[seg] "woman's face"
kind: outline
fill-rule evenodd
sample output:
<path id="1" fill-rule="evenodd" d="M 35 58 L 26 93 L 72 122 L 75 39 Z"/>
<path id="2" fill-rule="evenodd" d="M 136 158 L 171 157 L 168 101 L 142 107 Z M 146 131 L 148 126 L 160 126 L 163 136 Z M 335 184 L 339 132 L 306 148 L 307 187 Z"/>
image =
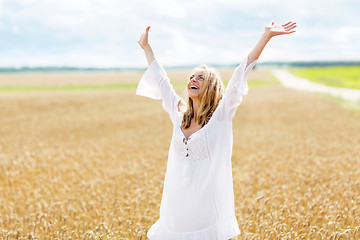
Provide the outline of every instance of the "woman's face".
<path id="1" fill-rule="evenodd" d="M 199 97 L 199 94 L 204 85 L 204 78 L 205 78 L 203 69 L 196 69 L 191 75 L 188 81 L 187 86 L 187 91 L 190 98 L 194 99 Z"/>

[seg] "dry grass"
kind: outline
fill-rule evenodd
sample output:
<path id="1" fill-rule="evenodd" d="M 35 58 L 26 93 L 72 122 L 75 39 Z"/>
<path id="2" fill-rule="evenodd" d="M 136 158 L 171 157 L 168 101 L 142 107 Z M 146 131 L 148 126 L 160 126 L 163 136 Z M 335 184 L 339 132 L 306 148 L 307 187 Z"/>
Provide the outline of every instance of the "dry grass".
<path id="1" fill-rule="evenodd" d="M 132 83 L 141 78 L 142 72 L 61 72 L 56 74 L 52 73 L 27 73 L 5 74 L 0 74 L 0 86 L 58 86 L 75 85 L 92 84 L 96 85 L 105 84 Z"/>
<path id="2" fill-rule="evenodd" d="M 160 102 L 137 96 L 132 91 L 105 91 L 30 93 L 1 93 L 0 101 L 0 239 L 145 239 L 146 232 L 158 217 L 168 149 L 172 132 L 170 120 L 161 107 Z M 236 213 L 242 234 L 236 239 L 360 239 L 360 115 L 341 108 L 329 100 L 313 94 L 294 91 L 275 86 L 252 88 L 234 118 L 234 136 L 233 169 Z"/>
<path id="3" fill-rule="evenodd" d="M 75 85 L 97 85 L 112 84 L 133 83 L 137 83 L 141 77 L 143 73 L 142 71 L 126 71 L 122 72 L 75 72 L 45 73 L 32 73 L 0 74 L 0 87 L 8 86 L 9 87 L 18 86 L 47 87 Z M 181 83 L 187 80 L 192 69 L 187 70 L 175 70 L 167 71 L 172 82 Z M 252 78 L 265 80 L 269 79 L 271 75 L 267 71 L 261 70 L 251 72 Z M 225 81 L 229 80 L 234 69 L 218 69 Z"/>

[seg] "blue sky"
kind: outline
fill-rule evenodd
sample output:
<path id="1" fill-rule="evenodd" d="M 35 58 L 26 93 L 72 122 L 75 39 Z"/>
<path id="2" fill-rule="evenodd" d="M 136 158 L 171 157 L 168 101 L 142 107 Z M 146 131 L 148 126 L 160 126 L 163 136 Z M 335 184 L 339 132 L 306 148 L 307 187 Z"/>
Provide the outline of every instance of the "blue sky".
<path id="1" fill-rule="evenodd" d="M 136 42 L 147 25 L 151 25 L 150 40 L 157 58 L 165 65 L 214 64 L 232 64 L 241 61 L 256 43 L 266 25 L 272 20 L 279 24 L 294 19 L 298 24 L 297 32 L 289 36 L 282 36 L 272 39 L 260 57 L 260 61 L 327 60 L 360 60 L 360 0 L 354 0 L 243 0 L 161 0 L 155 1 L 143 0 L 0 0 L 0 67 L 43 66 L 113 67 L 146 67 L 146 61 L 141 49 Z"/>

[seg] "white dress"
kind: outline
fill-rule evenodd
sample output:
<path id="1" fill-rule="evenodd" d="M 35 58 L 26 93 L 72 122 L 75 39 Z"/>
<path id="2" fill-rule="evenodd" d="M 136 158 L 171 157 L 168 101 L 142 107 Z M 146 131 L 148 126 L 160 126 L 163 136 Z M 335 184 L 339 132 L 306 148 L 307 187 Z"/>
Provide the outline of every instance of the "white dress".
<path id="1" fill-rule="evenodd" d="M 174 90 L 164 70 L 157 60 L 153 61 L 141 79 L 137 88 L 136 94 L 156 99 L 162 99 L 162 106 L 169 113 L 173 126 L 173 133 L 170 146 L 160 209 L 160 218 L 152 225 L 147 234 L 150 240 L 226 240 L 237 236 L 240 232 L 235 214 L 231 158 L 233 142 L 232 127 L 232 119 L 238 106 L 242 101 L 242 95 L 247 95 L 248 89 L 246 78 L 257 61 L 253 61 L 246 69 L 247 57 L 236 69 L 227 87 L 223 98 L 207 124 L 187 139 L 181 129 L 181 125 L 183 113 L 178 111 L 178 103 L 181 99 Z"/>

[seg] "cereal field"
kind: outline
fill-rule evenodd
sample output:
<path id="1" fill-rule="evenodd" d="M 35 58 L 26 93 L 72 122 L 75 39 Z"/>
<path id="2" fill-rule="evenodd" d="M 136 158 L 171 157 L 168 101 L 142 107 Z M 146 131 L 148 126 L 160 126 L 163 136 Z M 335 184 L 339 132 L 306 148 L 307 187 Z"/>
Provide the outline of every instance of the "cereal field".
<path id="1" fill-rule="evenodd" d="M 0 239 L 145 239 L 149 227 L 158 219 L 162 188 L 172 130 L 172 125 L 160 102 L 135 95 L 135 89 L 111 90 L 28 92 L 0 92 Z M 234 127 L 233 170 L 236 214 L 241 232 L 237 239 L 360 239 L 360 114 L 342 108 L 334 102 L 318 95 L 286 89 L 274 83 L 251 88 L 238 110 L 233 122 Z M 249 82 L 259 80 L 272 81 L 267 73 L 254 71 Z"/>

